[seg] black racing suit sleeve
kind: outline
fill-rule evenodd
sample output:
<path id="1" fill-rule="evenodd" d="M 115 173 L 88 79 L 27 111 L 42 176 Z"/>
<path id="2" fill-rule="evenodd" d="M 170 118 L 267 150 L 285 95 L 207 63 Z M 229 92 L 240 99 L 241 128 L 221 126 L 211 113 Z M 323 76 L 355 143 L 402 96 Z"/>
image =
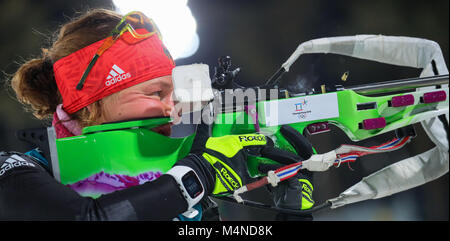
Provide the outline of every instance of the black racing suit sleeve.
<path id="1" fill-rule="evenodd" d="M 3 167 L 0 177 L 0 220 L 170 220 L 187 210 L 187 203 L 182 195 L 177 183 L 170 175 L 163 175 L 154 181 L 100 196 L 96 199 L 81 196 L 70 188 L 58 182 L 35 161 L 31 158 L 26 158 L 24 154 L 20 156 L 33 165 L 19 165 L 8 169 L 9 162 L 15 161 L 10 156 L 0 155 L 0 168 Z"/>

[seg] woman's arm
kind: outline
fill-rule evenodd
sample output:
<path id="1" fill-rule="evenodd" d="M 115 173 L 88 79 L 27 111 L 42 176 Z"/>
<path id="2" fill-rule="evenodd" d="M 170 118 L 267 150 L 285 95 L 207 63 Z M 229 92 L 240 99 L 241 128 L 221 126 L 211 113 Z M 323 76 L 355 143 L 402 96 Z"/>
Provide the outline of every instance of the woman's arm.
<path id="1" fill-rule="evenodd" d="M 14 154 L 0 153 L 0 220 L 170 220 L 187 210 L 187 203 L 180 191 L 174 178 L 168 175 L 163 175 L 154 181 L 104 195 L 96 199 L 81 196 L 71 189 L 53 179 L 49 173 L 30 157 L 22 154 Z"/>

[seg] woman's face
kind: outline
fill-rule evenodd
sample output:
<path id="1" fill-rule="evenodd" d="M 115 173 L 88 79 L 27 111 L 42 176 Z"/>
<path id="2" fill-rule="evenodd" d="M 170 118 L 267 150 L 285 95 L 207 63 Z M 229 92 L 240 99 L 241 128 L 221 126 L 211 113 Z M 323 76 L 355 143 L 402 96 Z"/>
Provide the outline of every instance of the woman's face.
<path id="1" fill-rule="evenodd" d="M 166 117 L 170 116 L 174 106 L 172 98 L 173 87 L 172 78 L 171 76 L 163 76 L 135 85 L 103 98 L 102 103 L 102 107 L 103 111 L 101 121 L 101 123 L 123 121 L 133 119 L 140 119 L 154 117 Z M 165 125 L 154 129 L 157 132 L 166 135 L 170 135 L 170 125 Z"/>

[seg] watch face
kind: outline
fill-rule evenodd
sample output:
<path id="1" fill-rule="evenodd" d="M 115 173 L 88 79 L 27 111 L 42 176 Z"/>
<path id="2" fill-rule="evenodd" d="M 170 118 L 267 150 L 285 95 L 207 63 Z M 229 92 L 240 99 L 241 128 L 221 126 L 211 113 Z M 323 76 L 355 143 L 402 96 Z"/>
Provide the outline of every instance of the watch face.
<path id="1" fill-rule="evenodd" d="M 182 181 L 183 185 L 190 196 L 193 199 L 200 195 L 203 191 L 202 185 L 201 184 L 199 180 L 193 171 L 189 171 L 189 172 L 185 174 L 182 178 Z"/>

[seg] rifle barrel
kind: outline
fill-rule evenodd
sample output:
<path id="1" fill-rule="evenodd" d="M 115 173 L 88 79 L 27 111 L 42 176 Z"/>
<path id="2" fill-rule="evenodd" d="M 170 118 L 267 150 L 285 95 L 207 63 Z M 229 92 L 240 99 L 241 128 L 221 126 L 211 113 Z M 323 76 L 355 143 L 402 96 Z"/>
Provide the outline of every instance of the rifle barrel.
<path id="1" fill-rule="evenodd" d="M 442 85 L 445 84 L 449 84 L 449 75 L 440 75 L 436 76 L 417 78 L 412 78 L 404 79 L 375 83 L 360 85 L 346 88 L 344 89 L 349 89 L 361 94 L 372 94 L 385 93 L 406 90 L 418 88 L 422 87 Z"/>

